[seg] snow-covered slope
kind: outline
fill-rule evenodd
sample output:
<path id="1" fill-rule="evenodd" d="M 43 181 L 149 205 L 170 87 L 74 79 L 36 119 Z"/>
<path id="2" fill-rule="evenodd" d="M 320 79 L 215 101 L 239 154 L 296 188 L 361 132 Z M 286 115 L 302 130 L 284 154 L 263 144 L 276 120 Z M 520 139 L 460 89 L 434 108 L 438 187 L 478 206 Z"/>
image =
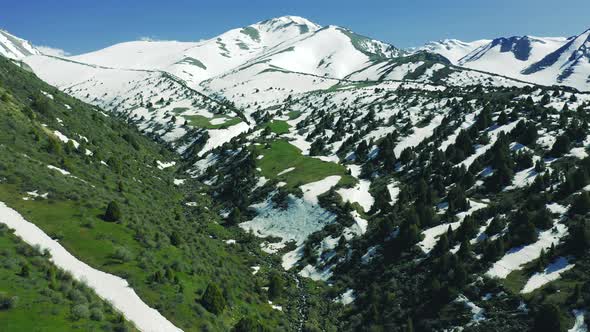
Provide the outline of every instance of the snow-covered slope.
<path id="1" fill-rule="evenodd" d="M 4 30 L 0 30 L 0 55 L 13 59 L 18 60 L 31 55 L 39 54 L 40 52 L 27 41 L 23 39 L 17 37 L 11 34 Z"/>
<path id="2" fill-rule="evenodd" d="M 324 28 L 301 17 L 285 16 L 260 22 L 243 28 L 234 29 L 208 40 L 196 42 L 158 41 L 137 41 L 118 44 L 95 52 L 69 57 L 59 57 L 41 54 L 28 56 L 24 60 L 42 79 L 77 97 L 110 110 L 121 112 L 141 122 L 141 128 L 149 130 L 169 141 L 176 141 L 191 133 L 189 117 L 202 116 L 209 119 L 222 115 L 236 118 L 236 113 L 221 111 L 219 105 L 198 92 L 243 105 L 253 101 L 282 100 L 292 93 L 302 93 L 331 87 L 350 74 L 374 63 L 399 56 L 404 52 L 388 44 L 365 37 L 343 28 L 330 26 Z M 206 127 L 210 138 L 217 135 L 215 124 Z M 153 110 L 145 105 L 153 105 L 162 100 L 166 100 Z M 221 135 L 229 140 L 235 133 Z M 242 122 L 240 132 L 249 129 Z M 224 143 L 221 139 L 216 145 Z M 240 98 L 247 95 L 251 98 Z"/>
<path id="3" fill-rule="evenodd" d="M 575 37 L 570 38 L 560 47 L 525 69 L 521 74 L 535 77 L 540 81 L 547 81 L 554 80 L 558 83 L 573 86 L 583 90 L 590 90 L 590 28 L 583 33 Z"/>
<path id="4" fill-rule="evenodd" d="M 350 74 L 376 62 L 391 59 L 404 53 L 390 45 L 358 35 L 348 30 L 334 26 L 328 26 L 308 35 L 303 36 L 282 44 L 270 50 L 263 55 L 251 60 L 228 72 L 201 83 L 201 87 L 206 91 L 213 94 L 220 94 L 233 100 L 246 94 L 256 101 L 267 101 L 274 98 L 285 98 L 288 94 L 328 88 Z"/>

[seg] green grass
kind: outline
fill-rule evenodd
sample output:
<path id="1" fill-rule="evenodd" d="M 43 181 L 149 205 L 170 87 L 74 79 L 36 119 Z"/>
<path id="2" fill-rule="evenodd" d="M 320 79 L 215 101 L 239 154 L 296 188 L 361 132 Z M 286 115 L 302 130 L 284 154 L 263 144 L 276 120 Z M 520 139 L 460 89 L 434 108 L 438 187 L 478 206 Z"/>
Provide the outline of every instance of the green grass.
<path id="1" fill-rule="evenodd" d="M 237 117 L 229 117 L 221 115 L 215 115 L 214 118 L 208 118 L 204 116 L 198 115 L 184 115 L 183 117 L 189 121 L 189 125 L 201 128 L 210 129 L 222 129 L 230 127 L 241 122 L 241 119 Z M 219 117 L 227 120 L 220 124 L 212 124 L 211 121 L 213 119 L 218 119 Z"/>
<path id="2" fill-rule="evenodd" d="M 300 111 L 289 111 L 289 113 L 287 115 L 291 121 L 292 120 L 297 118 L 303 113 Z"/>
<path id="3" fill-rule="evenodd" d="M 524 270 L 516 270 L 511 272 L 502 282 L 505 287 L 515 294 L 517 294 L 522 290 L 526 283 L 528 279 L 527 275 L 526 275 Z"/>
<path id="4" fill-rule="evenodd" d="M 283 134 L 288 133 L 291 127 L 286 121 L 278 120 L 272 120 L 271 122 L 267 124 L 267 127 L 269 127 L 271 131 L 277 134 Z"/>
<path id="5" fill-rule="evenodd" d="M 257 153 L 265 156 L 257 161 L 257 167 L 261 168 L 263 176 L 267 178 L 286 182 L 289 188 L 297 187 L 304 184 L 321 180 L 328 176 L 337 175 L 342 177 L 338 185 L 345 185 L 352 184 L 356 182 L 354 178 L 347 174 L 346 168 L 342 165 L 337 164 L 302 155 L 300 150 L 285 140 L 278 140 L 270 143 L 270 148 L 266 149 L 261 145 L 255 147 Z M 296 169 L 280 176 L 276 175 L 280 172 L 291 167 Z"/>
<path id="6" fill-rule="evenodd" d="M 223 123 L 219 124 L 212 124 L 211 121 L 212 119 L 201 115 L 182 115 L 189 123 L 190 127 L 191 126 L 207 129 L 224 129 L 232 126 L 237 124 L 241 122 L 241 119 L 238 117 L 229 117 L 222 115 L 215 115 L 213 119 L 221 119 L 222 118 L 227 120 Z"/>

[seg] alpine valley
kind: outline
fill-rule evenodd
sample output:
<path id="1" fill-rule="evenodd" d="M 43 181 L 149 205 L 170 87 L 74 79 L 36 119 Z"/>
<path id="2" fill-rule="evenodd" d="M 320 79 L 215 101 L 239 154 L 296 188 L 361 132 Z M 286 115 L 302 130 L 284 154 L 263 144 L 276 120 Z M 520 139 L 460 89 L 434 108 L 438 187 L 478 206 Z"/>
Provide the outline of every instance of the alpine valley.
<path id="1" fill-rule="evenodd" d="M 337 26 L 321 26 L 301 17 L 283 16 L 225 32 L 217 37 L 196 42 L 142 40 L 117 44 L 94 52 L 72 56 L 53 52 L 0 30 L 0 331 L 280 331 L 587 331 L 590 299 L 590 29 L 572 37 L 509 36 L 471 42 L 444 40 L 405 50 Z"/>

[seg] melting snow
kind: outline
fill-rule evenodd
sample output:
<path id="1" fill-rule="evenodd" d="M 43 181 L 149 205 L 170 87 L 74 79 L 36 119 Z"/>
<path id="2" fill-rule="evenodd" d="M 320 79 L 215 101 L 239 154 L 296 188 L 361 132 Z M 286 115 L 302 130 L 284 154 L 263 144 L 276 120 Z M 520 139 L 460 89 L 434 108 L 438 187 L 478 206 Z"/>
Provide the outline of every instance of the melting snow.
<path id="1" fill-rule="evenodd" d="M 339 296 L 335 301 L 340 303 L 344 305 L 347 305 L 353 302 L 354 302 L 355 299 L 354 290 L 350 289 L 347 289 L 344 293 Z"/>
<path id="2" fill-rule="evenodd" d="M 456 214 L 460 221 L 454 222 L 441 224 L 428 229 L 423 231 L 424 239 L 417 245 L 426 253 L 430 252 L 435 246 L 440 236 L 447 231 L 450 226 L 454 230 L 458 228 L 461 224 L 465 217 L 478 210 L 484 208 L 487 204 L 469 200 L 470 206 L 469 210 Z"/>
<path id="3" fill-rule="evenodd" d="M 296 167 L 291 167 L 289 168 L 288 168 L 278 173 L 277 176 L 280 176 L 290 172 L 296 169 L 294 168 Z"/>
<path id="4" fill-rule="evenodd" d="M 575 317 L 575 321 L 574 325 L 570 330 L 569 328 L 568 332 L 588 332 L 588 328 L 586 323 L 585 322 L 585 317 L 586 311 L 584 310 L 573 310 L 573 313 Z"/>
<path id="5" fill-rule="evenodd" d="M 576 264 L 568 264 L 568 260 L 562 256 L 555 260 L 555 261 L 545 268 L 542 272 L 538 272 L 531 276 L 524 287 L 521 291 L 521 293 L 529 293 L 537 289 L 550 282 L 558 279 L 561 274 L 573 268 Z"/>
<path id="6" fill-rule="evenodd" d="M 269 300 L 268 302 L 271 307 L 276 310 L 282 311 L 282 309 L 283 311 L 282 306 L 276 305 L 274 305 L 272 301 Z"/>
<path id="7" fill-rule="evenodd" d="M 251 220 L 240 224 L 240 227 L 248 231 L 252 231 L 257 236 L 262 237 L 273 236 L 281 238 L 279 248 L 284 246 L 288 241 L 293 241 L 300 247 L 310 234 L 321 229 L 335 220 L 335 215 L 316 205 L 312 205 L 307 201 L 288 195 L 288 209 L 276 209 L 270 199 L 258 204 L 250 206 L 256 210 L 257 216 Z M 301 252 L 299 248 L 283 256 L 283 266 L 287 269 L 294 265 L 300 257 Z M 272 244 L 271 251 L 275 251 L 277 244 Z"/>
<path id="8" fill-rule="evenodd" d="M 177 163 L 174 161 L 168 162 L 164 162 L 157 160 L 157 167 L 161 170 L 163 170 L 170 167 L 174 166 Z"/>
<path id="9" fill-rule="evenodd" d="M 51 169 L 55 170 L 59 172 L 63 175 L 70 175 L 71 173 L 67 171 L 52 165 L 47 165 L 48 168 Z"/>
<path id="10" fill-rule="evenodd" d="M 524 246 L 516 247 L 508 250 L 506 254 L 489 269 L 486 273 L 489 277 L 506 278 L 512 271 L 520 269 L 523 265 L 536 259 L 539 257 L 542 250 L 546 250 L 550 248 L 552 244 L 557 245 L 562 237 L 568 234 L 568 228 L 564 225 L 559 223 L 555 223 L 553 228 L 539 233 L 539 236 L 537 242 Z"/>
<path id="11" fill-rule="evenodd" d="M 472 318 L 470 323 L 467 325 L 470 326 L 475 325 L 480 322 L 486 319 L 484 315 L 484 309 L 478 306 L 471 301 L 463 295 L 461 293 L 455 301 L 459 303 L 462 303 L 470 310 L 472 314 Z"/>

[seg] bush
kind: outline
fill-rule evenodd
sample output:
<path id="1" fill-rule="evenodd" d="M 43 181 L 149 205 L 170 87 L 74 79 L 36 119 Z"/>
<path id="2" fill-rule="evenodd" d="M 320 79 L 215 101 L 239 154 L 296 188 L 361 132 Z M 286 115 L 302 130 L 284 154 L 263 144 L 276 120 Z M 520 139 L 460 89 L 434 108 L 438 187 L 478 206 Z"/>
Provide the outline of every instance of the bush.
<path id="1" fill-rule="evenodd" d="M 18 297 L 14 296 L 10 296 L 4 293 L 0 293 L 0 310 L 7 310 L 16 307 L 18 301 Z"/>
<path id="2" fill-rule="evenodd" d="M 78 304 L 73 307 L 71 311 L 73 319 L 77 320 L 89 317 L 90 313 L 87 305 L 83 304 Z"/>
<path id="3" fill-rule="evenodd" d="M 130 250 L 125 247 L 116 247 L 114 254 L 113 252 L 112 258 L 119 260 L 123 262 L 127 262 L 133 259 L 133 255 Z"/>
<path id="4" fill-rule="evenodd" d="M 74 302 L 77 303 L 83 304 L 87 302 L 88 300 L 83 292 L 77 289 L 72 289 L 68 294 L 68 298 Z"/>
<path id="5" fill-rule="evenodd" d="M 90 318 L 93 320 L 97 321 L 101 321 L 104 319 L 104 315 L 102 311 L 98 308 L 92 308 L 90 312 Z"/>

